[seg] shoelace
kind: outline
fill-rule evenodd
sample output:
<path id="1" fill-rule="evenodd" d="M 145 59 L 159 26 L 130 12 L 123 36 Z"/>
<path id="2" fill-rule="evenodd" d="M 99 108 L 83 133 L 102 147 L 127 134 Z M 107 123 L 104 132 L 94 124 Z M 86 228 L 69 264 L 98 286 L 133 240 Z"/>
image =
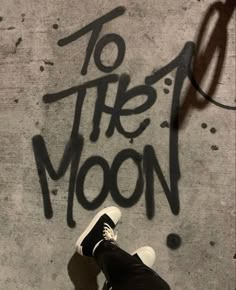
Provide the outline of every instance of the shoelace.
<path id="1" fill-rule="evenodd" d="M 115 234 L 114 231 L 109 224 L 105 223 L 104 222 L 103 232 L 103 236 L 105 240 L 112 240 L 116 241 L 117 239 L 117 231 Z"/>

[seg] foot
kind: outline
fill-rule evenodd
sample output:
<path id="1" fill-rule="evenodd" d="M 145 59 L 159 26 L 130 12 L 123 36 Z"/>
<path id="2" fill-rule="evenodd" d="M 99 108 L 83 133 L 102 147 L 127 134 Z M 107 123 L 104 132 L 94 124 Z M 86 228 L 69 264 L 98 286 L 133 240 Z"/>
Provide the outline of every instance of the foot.
<path id="1" fill-rule="evenodd" d="M 136 258 L 148 267 L 151 268 L 153 265 L 155 261 L 156 256 L 155 253 L 154 249 L 148 246 L 146 246 L 138 249 L 134 252 L 131 255 Z M 107 281 L 106 281 L 103 287 L 103 289 L 108 290 L 112 290 L 112 288 L 109 282 Z"/>
<path id="2" fill-rule="evenodd" d="M 105 240 L 116 241 L 116 236 L 113 231 L 121 217 L 121 211 L 117 207 L 113 207 L 108 207 L 104 209 L 97 213 L 90 223 L 86 229 L 79 238 L 76 243 L 76 249 L 79 254 L 83 256 L 87 256 L 92 257 L 96 249 L 101 242 Z"/>
<path id="3" fill-rule="evenodd" d="M 155 261 L 156 256 L 155 253 L 154 249 L 148 246 L 145 246 L 140 248 L 133 253 L 131 255 L 135 257 L 141 261 L 144 264 L 150 268 L 152 267 Z"/>

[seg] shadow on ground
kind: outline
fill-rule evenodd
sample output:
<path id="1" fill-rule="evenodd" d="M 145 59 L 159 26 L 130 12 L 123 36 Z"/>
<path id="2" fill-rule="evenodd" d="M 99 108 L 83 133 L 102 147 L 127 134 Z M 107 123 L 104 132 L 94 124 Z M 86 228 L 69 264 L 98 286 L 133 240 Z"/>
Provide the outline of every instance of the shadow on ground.
<path id="1" fill-rule="evenodd" d="M 93 258 L 90 258 L 81 256 L 75 252 L 71 258 L 69 262 L 67 267 L 69 276 L 71 280 L 75 287 L 75 290 L 98 290 L 98 288 L 97 277 L 100 272 L 100 269 L 96 263 Z"/>
<path id="2" fill-rule="evenodd" d="M 179 115 L 179 125 L 182 124 L 189 110 L 195 108 L 199 110 L 203 110 L 211 103 L 228 110 L 235 110 L 236 107 L 231 106 L 217 102 L 214 98 L 221 76 L 225 61 L 227 45 L 228 45 L 228 25 L 233 15 L 236 5 L 236 0 L 226 0 L 225 3 L 218 1 L 212 3 L 209 7 L 202 21 L 196 41 L 196 53 L 193 59 L 192 70 L 190 73 L 190 79 L 192 83 L 187 90 Z M 216 53 L 218 53 L 215 69 L 211 77 L 211 81 L 206 93 L 201 88 L 201 84 Z M 206 33 L 215 15 L 219 15 L 212 31 L 211 35 L 206 38 Z M 197 93 L 198 93 L 205 98 L 198 98 Z"/>

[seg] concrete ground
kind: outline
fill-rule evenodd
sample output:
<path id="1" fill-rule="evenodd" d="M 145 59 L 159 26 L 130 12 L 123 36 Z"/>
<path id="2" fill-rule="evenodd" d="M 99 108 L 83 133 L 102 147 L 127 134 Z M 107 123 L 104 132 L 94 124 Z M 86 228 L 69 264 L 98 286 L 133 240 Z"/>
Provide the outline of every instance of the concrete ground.
<path id="1" fill-rule="evenodd" d="M 89 1 L 81 0 L 59 1 L 25 0 L 2 0 L 0 14 L 0 185 L 1 195 L 0 218 L 0 290 L 29 289 L 57 290 L 62 289 L 96 290 L 102 288 L 103 278 L 93 261 L 76 255 L 74 245 L 78 236 L 96 212 L 106 206 L 115 205 L 121 208 L 123 215 L 118 231 L 118 240 L 121 247 L 130 252 L 141 246 L 150 245 L 156 252 L 155 270 L 167 281 L 173 290 L 235 289 L 235 163 L 235 18 L 235 1 L 227 0 L 225 4 L 208 0 L 159 0 Z M 76 40 L 68 37 L 90 23 L 120 6 L 126 7 L 117 10 L 121 15 L 103 25 L 97 41 L 103 36 L 112 33 L 120 35 L 118 46 L 125 41 L 126 49 L 124 59 L 116 69 L 105 72 L 99 65 L 99 50 L 96 42 L 88 67 L 87 74 L 80 74 L 91 34 L 90 30 Z M 146 97 L 140 86 L 134 93 L 135 97 L 117 109 L 104 114 L 102 100 L 104 91 L 106 107 L 114 108 L 118 78 L 123 73 L 129 74 L 131 80 L 127 90 L 144 84 L 145 78 L 153 74 L 160 79 L 146 85 L 157 98 Z M 101 80 L 97 82 L 101 95 L 98 103 L 96 87 L 88 88 L 81 111 L 79 132 L 83 139 L 83 144 L 75 129 L 78 124 L 79 108 L 74 116 L 78 86 L 109 74 L 117 74 L 117 80 L 108 86 L 107 93 Z M 100 56 L 101 64 L 111 68 L 118 52 L 114 42 L 106 45 Z M 188 62 L 189 51 L 179 55 L 188 41 L 193 41 L 197 47 L 195 57 Z M 190 85 L 191 73 L 186 77 L 188 64 L 199 86 Z M 176 66 L 170 70 L 159 71 L 178 56 Z M 91 131 L 99 124 L 100 134 L 91 141 Z M 179 128 L 175 127 L 175 111 L 179 112 Z M 108 138 L 105 131 L 114 124 L 115 128 Z M 63 94 L 44 96 L 72 88 L 77 87 Z M 152 174 L 154 170 L 154 203 L 152 199 Z M 61 171 L 53 173 L 49 159 L 55 169 L 61 164 Z M 139 127 L 144 131 L 135 137 L 132 133 Z M 65 38 L 70 43 L 59 46 L 58 41 Z M 147 153 L 149 148 L 154 148 L 155 156 Z M 78 167 L 75 159 L 81 153 Z M 45 142 L 49 160 L 45 150 L 41 140 Z M 104 187 L 101 165 L 105 173 Z M 72 172 L 68 163 L 72 157 Z M 157 171 L 157 159 L 162 170 Z M 125 98 L 125 88 L 123 93 L 118 100 Z M 99 29 L 99 23 L 95 23 L 94 30 Z M 62 158 L 65 147 L 68 154 Z M 184 81 L 181 92 L 181 80 L 182 76 Z M 81 186 L 84 180 L 84 196 Z M 111 112 L 115 122 L 111 123 Z"/>

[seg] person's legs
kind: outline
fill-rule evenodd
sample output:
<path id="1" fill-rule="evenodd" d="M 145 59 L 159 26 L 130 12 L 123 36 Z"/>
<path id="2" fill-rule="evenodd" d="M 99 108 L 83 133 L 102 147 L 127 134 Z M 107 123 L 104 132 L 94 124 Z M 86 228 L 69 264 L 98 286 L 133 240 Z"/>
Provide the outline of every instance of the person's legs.
<path id="1" fill-rule="evenodd" d="M 116 238 L 113 231 L 117 224 L 121 216 L 121 213 L 119 209 L 115 207 L 108 207 L 99 212 L 93 219 L 89 225 L 76 242 L 76 249 L 79 254 L 95 258 L 111 285 L 113 290 L 169 290 L 170 288 L 167 283 L 162 280 L 157 274 L 148 267 L 117 246 L 115 242 Z"/>
<path id="2" fill-rule="evenodd" d="M 113 290 L 154 290 L 169 290 L 170 288 L 166 282 L 152 270 L 144 264 L 143 264 L 141 260 L 134 256 L 132 256 L 123 250 L 113 243 L 107 241 L 103 241 L 95 251 L 94 256 L 98 264 L 102 270 L 105 276 Z"/>
<path id="3" fill-rule="evenodd" d="M 154 266 L 155 258 L 155 252 L 152 247 L 146 246 L 138 249 L 130 255 L 136 259 L 136 261 L 137 261 L 142 263 L 146 265 L 147 267 L 152 268 L 153 264 Z M 107 281 L 106 280 L 102 289 L 103 290 L 112 290 L 112 288 L 111 284 Z"/>

